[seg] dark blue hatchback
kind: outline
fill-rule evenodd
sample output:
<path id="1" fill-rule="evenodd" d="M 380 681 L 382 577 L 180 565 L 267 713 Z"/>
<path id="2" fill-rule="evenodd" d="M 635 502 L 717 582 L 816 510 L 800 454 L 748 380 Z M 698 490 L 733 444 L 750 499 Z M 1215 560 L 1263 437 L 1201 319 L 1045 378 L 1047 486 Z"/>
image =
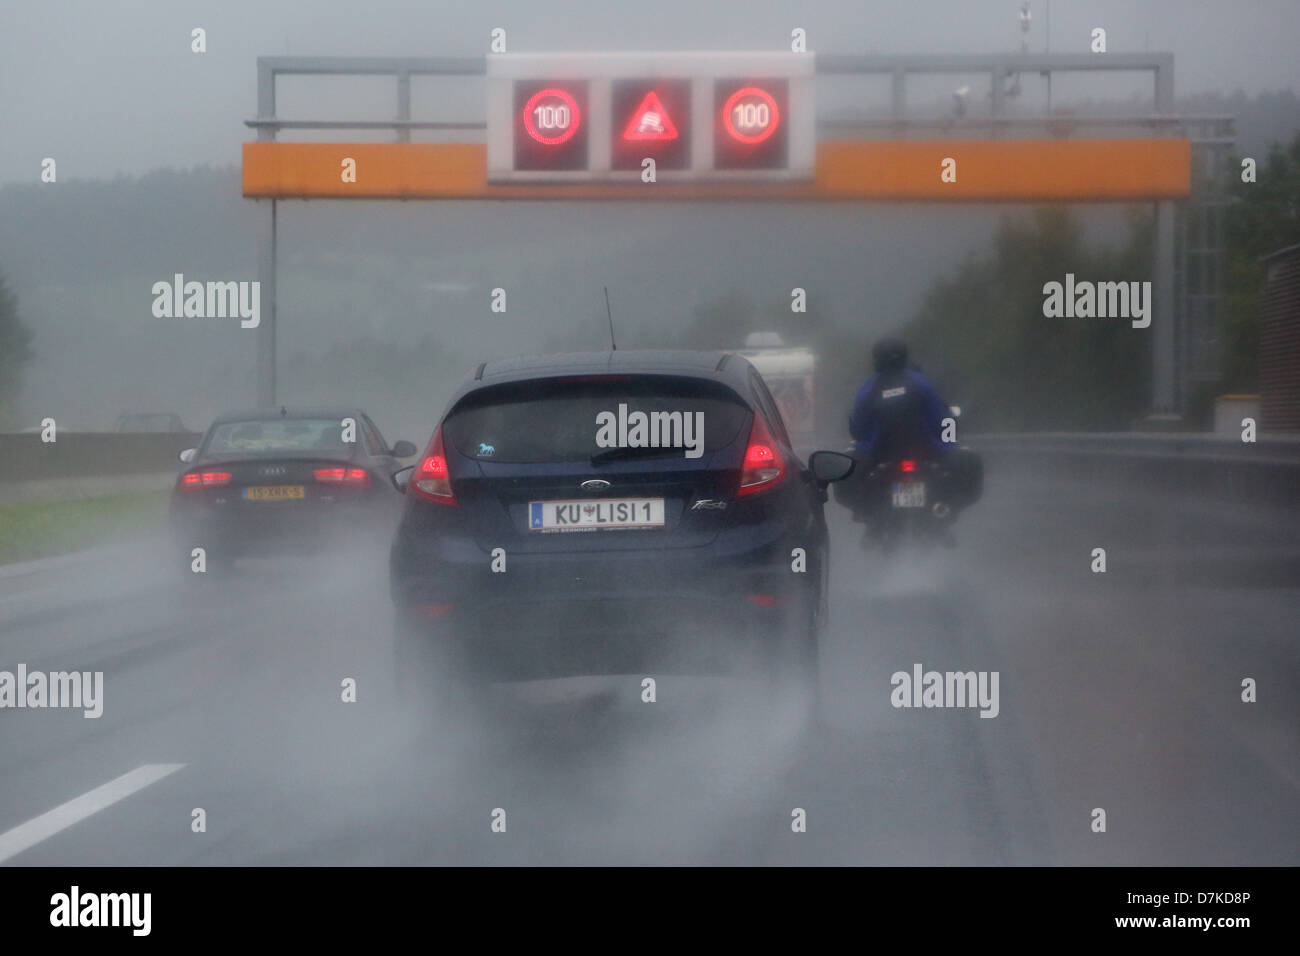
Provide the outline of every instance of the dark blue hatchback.
<path id="1" fill-rule="evenodd" d="M 638 672 L 651 668 L 703 673 L 748 671 L 751 664 L 791 669 L 815 680 L 818 630 L 827 608 L 828 538 L 823 512 L 827 483 L 848 476 L 853 460 L 836 452 L 815 452 L 806 464 L 796 456 L 774 401 L 756 369 L 740 355 L 719 352 L 614 351 L 530 357 L 483 365 L 457 390 L 418 465 L 397 479 L 407 498 L 390 554 L 391 588 L 397 611 L 397 670 L 403 687 L 417 691 L 452 682 Z"/>

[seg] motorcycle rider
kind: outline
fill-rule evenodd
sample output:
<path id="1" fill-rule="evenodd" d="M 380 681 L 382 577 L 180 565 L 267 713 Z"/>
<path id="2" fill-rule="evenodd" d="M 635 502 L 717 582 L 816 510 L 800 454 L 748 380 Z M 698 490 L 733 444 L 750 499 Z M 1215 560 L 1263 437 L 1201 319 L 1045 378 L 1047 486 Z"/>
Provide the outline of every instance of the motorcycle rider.
<path id="1" fill-rule="evenodd" d="M 850 420 L 850 433 L 854 440 L 852 453 L 860 463 L 857 472 L 860 476 L 854 509 L 860 519 L 868 522 L 867 536 L 871 534 L 870 522 L 882 504 L 883 497 L 872 474 L 878 464 L 903 458 L 924 457 L 940 460 L 948 458 L 953 446 L 942 439 L 943 421 L 951 415 L 950 409 L 933 384 L 917 369 L 909 366 L 907 345 L 899 338 L 885 337 L 876 342 L 872 350 L 874 374 L 857 392 Z"/>
<path id="2" fill-rule="evenodd" d="M 908 366 L 908 352 L 905 342 L 888 336 L 873 345 L 872 355 L 875 374 L 857 392 L 850 421 L 850 433 L 854 440 L 854 449 L 869 470 L 876 462 L 919 451 L 942 457 L 950 451 L 950 445 L 942 440 L 943 420 L 952 413 L 932 383 L 916 369 Z"/>

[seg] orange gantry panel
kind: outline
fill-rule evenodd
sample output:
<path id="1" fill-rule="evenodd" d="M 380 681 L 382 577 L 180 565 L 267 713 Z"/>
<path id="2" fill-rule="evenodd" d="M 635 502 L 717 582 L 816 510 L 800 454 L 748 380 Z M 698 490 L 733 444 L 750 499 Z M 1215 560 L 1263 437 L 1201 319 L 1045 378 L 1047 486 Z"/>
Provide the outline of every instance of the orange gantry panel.
<path id="1" fill-rule="evenodd" d="M 831 141 L 818 144 L 815 177 L 812 182 L 744 181 L 646 184 L 641 182 L 536 184 L 488 184 L 485 146 L 481 144 L 251 142 L 243 144 L 243 196 L 251 198 L 516 199 L 633 200 L 656 199 L 833 200 L 873 200 L 982 202 L 1151 200 L 1184 198 L 1190 193 L 1190 143 L 1183 139 L 951 141 Z M 344 158 L 355 161 L 356 182 L 343 181 Z M 941 179 L 945 159 L 955 160 L 955 182 Z"/>

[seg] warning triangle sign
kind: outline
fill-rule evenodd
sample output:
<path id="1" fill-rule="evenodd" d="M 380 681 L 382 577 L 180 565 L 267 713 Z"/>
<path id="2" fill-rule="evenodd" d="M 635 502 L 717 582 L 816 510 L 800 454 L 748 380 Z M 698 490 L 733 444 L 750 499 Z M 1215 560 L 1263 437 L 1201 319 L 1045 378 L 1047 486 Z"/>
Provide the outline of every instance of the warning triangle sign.
<path id="1" fill-rule="evenodd" d="M 632 115 L 623 133 L 623 139 L 627 141 L 669 141 L 677 139 L 678 131 L 655 92 L 650 90 Z"/>

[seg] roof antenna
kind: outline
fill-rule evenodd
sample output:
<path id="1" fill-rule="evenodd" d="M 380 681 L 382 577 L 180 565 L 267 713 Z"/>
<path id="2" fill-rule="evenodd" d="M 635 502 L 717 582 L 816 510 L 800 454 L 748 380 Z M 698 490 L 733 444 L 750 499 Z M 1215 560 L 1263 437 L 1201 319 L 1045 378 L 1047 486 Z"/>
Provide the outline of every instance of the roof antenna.
<path id="1" fill-rule="evenodd" d="M 282 405 L 280 411 L 281 418 L 287 416 L 287 411 L 286 407 Z"/>
<path id="2" fill-rule="evenodd" d="M 611 339 L 611 351 L 616 350 L 616 346 L 612 318 L 612 312 L 610 308 L 610 304 L 608 290 L 607 286 L 603 286 Z"/>

